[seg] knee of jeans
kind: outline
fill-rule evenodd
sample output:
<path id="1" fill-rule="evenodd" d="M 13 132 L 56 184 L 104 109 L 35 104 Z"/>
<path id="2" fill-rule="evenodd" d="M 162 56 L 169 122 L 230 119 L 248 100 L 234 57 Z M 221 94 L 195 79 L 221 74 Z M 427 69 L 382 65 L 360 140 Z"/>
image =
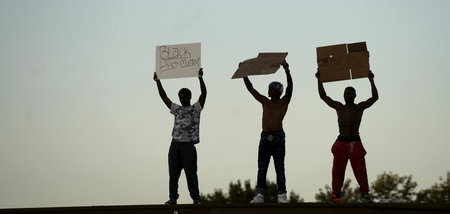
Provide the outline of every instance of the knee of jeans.
<path id="1" fill-rule="evenodd" d="M 279 167 L 275 167 L 275 169 L 277 176 L 280 176 L 284 174 L 285 173 L 285 169 L 284 166 L 277 166 Z"/>
<path id="2" fill-rule="evenodd" d="M 279 159 L 281 160 L 276 160 L 274 163 L 275 169 L 276 171 L 280 170 L 284 170 L 284 164 L 285 166 L 284 161 L 284 159 Z"/>
<path id="3" fill-rule="evenodd" d="M 258 174 L 267 174 L 268 170 L 268 167 L 258 165 L 258 171 L 257 169 Z"/>

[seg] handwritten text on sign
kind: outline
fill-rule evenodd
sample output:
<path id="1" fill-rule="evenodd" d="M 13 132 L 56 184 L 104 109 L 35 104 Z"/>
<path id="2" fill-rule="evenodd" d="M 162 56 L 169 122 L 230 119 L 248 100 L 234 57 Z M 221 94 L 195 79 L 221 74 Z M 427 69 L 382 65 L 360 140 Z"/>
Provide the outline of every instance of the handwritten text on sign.
<path id="1" fill-rule="evenodd" d="M 198 72 L 201 66 L 201 43 L 192 43 L 188 44 L 169 45 L 161 46 L 156 46 L 156 74 L 159 79 L 177 78 L 188 77 L 198 77 Z"/>

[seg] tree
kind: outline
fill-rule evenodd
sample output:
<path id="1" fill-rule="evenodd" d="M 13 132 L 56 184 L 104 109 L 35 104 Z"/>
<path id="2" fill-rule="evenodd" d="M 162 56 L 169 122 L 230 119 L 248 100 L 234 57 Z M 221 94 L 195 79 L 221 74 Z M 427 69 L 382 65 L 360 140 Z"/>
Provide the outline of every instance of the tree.
<path id="1" fill-rule="evenodd" d="M 229 203 L 247 203 L 252 199 L 255 194 L 255 190 L 251 188 L 250 180 L 248 180 L 244 181 L 244 189 L 242 186 L 240 180 L 238 180 L 235 185 L 231 181 L 229 185 L 228 198 Z"/>
<path id="2" fill-rule="evenodd" d="M 412 175 L 406 176 L 400 176 L 391 172 L 383 172 L 383 174 L 377 176 L 377 178 L 371 185 L 372 195 L 374 199 L 395 199 L 400 200 L 406 202 L 410 202 L 414 201 L 413 197 L 417 194 L 413 191 L 417 186 L 417 182 L 412 181 Z"/>
<path id="3" fill-rule="evenodd" d="M 439 202 L 440 203 L 450 203 L 450 171 L 448 172 L 447 173 L 447 177 L 446 181 L 445 179 L 441 177 L 438 179 L 442 182 L 440 183 L 436 183 L 431 187 L 427 189 L 423 190 L 422 190 L 418 193 L 417 194 L 416 202 L 435 203 Z"/>
<path id="4" fill-rule="evenodd" d="M 289 199 L 290 203 L 300 203 L 304 202 L 304 199 L 300 197 L 300 195 L 295 193 L 292 189 L 289 195 Z"/>
<path id="5" fill-rule="evenodd" d="M 214 193 L 205 195 L 201 194 L 201 199 L 203 202 L 218 203 L 229 203 L 229 201 L 227 197 L 224 194 L 221 189 L 214 189 Z"/>
<path id="6" fill-rule="evenodd" d="M 205 195 L 201 193 L 201 198 L 204 203 L 249 203 L 255 195 L 255 188 L 251 188 L 250 180 L 244 180 L 244 187 L 239 179 L 236 183 L 230 182 L 229 187 L 228 194 L 224 194 L 221 189 L 215 189 L 214 193 Z M 277 203 L 277 190 L 276 192 L 277 187 L 276 183 L 271 181 L 267 181 L 267 187 L 265 195 L 265 203 Z M 289 198 L 291 203 L 299 203 L 305 200 L 293 191 L 291 191 Z"/>

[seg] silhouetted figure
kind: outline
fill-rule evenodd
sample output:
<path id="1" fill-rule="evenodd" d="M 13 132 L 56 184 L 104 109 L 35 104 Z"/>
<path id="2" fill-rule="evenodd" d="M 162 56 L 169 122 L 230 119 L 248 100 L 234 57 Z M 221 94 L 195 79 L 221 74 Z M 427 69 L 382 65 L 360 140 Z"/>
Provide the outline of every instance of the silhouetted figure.
<path id="1" fill-rule="evenodd" d="M 262 104 L 263 111 L 262 122 L 262 130 L 258 153 L 258 169 L 256 194 L 251 203 L 264 203 L 264 198 L 263 194 L 266 188 L 266 176 L 271 156 L 273 157 L 277 178 L 277 183 L 278 203 L 285 203 L 289 202 L 286 195 L 286 183 L 284 163 L 285 157 L 285 134 L 283 130 L 282 122 L 286 113 L 292 96 L 293 86 L 292 77 L 291 77 L 288 63 L 285 60 L 282 64 L 286 74 L 287 80 L 287 86 L 285 96 L 281 97 L 283 90 L 283 85 L 278 82 L 273 82 L 269 84 L 268 95 L 270 99 L 262 95 L 252 87 L 253 86 L 247 76 L 243 78 L 247 89 L 253 96 L 256 100 Z"/>
<path id="2" fill-rule="evenodd" d="M 318 80 L 318 89 L 320 97 L 327 105 L 336 110 L 338 118 L 339 135 L 332 147 L 332 152 L 334 157 L 333 161 L 332 176 L 332 195 L 330 199 L 331 202 L 341 202 L 340 197 L 341 189 L 343 185 L 345 174 L 345 168 L 349 159 L 353 170 L 353 171 L 360 188 L 360 192 L 362 195 L 361 202 L 372 202 L 368 194 L 369 190 L 365 160 L 366 152 L 362 144 L 359 133 L 359 129 L 363 113 L 363 111 L 373 105 L 378 99 L 378 93 L 373 79 L 374 77 L 373 73 L 370 71 L 368 79 L 369 79 L 371 85 L 372 97 L 365 101 L 355 104 L 356 90 L 352 87 L 347 87 L 344 91 L 344 95 L 345 105 L 328 97 L 320 80 L 320 72 L 315 73 Z"/>
<path id="3" fill-rule="evenodd" d="M 200 115 L 205 103 L 207 93 L 206 86 L 203 80 L 203 72 L 201 68 L 199 71 L 199 78 L 201 94 L 197 102 L 191 105 L 191 91 L 186 88 L 182 88 L 178 94 L 181 106 L 172 102 L 167 96 L 155 72 L 154 79 L 157 84 L 159 94 L 161 98 L 175 118 L 172 134 L 172 141 L 169 150 L 168 158 L 169 170 L 169 200 L 165 204 L 170 205 L 177 204 L 178 194 L 178 182 L 182 169 L 184 169 L 189 191 L 194 204 L 201 204 L 198 182 L 197 171 L 197 154 L 195 144 L 199 143 L 199 129 Z"/>

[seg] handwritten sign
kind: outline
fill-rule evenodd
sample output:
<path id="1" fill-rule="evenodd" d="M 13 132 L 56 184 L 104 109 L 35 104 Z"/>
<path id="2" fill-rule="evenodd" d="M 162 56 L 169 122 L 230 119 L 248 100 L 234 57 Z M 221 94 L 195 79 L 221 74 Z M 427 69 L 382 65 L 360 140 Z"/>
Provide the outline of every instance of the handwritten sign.
<path id="1" fill-rule="evenodd" d="M 369 53 L 365 42 L 359 42 L 361 43 L 343 44 L 320 47 L 316 48 L 317 55 L 317 59 L 318 67 L 320 74 L 320 78 L 321 82 L 328 82 L 361 78 L 368 77 L 369 73 Z"/>
<path id="2" fill-rule="evenodd" d="M 165 45 L 156 47 L 156 74 L 159 79 L 180 78 L 187 77 L 198 77 L 198 72 L 201 66 L 201 43 L 191 43 L 189 44 Z"/>
<path id="3" fill-rule="evenodd" d="M 275 73 L 279 69 L 281 64 L 285 59 L 288 53 L 259 53 L 257 58 L 248 59 L 240 63 L 238 68 L 232 77 L 232 79 L 241 78 L 251 75 L 255 75 L 270 74 Z"/>

